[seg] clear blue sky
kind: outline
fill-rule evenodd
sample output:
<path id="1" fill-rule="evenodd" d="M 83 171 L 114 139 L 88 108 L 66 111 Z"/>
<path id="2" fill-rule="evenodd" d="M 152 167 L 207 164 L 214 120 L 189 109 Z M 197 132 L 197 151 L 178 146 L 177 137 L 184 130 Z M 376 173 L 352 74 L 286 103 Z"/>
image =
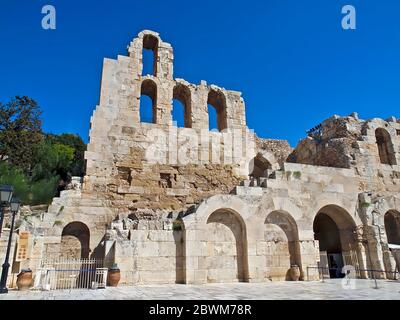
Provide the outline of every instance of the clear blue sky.
<path id="1" fill-rule="evenodd" d="M 37 100 L 44 111 L 43 117 L 44 131 L 56 133 L 67 132 L 78 133 L 87 141 L 90 117 L 98 101 L 103 57 L 116 58 L 118 54 L 126 54 L 126 46 L 143 28 L 158 31 L 163 40 L 173 44 L 175 56 L 175 76 L 197 84 L 202 80 L 230 89 L 243 92 L 247 109 L 247 124 L 261 137 L 288 139 L 293 146 L 305 135 L 305 131 L 333 114 L 346 115 L 356 110 L 362 118 L 400 116 L 400 0 L 323 0 L 203 1 L 130 0 L 66 1 L 2 0 L 0 6 L 0 101 L 5 102 L 14 95 L 28 95 Z M 57 29 L 52 32 L 41 29 L 41 7 L 46 4 L 53 4 L 57 10 Z M 357 31 L 343 30 L 341 26 L 341 8 L 346 4 L 355 5 L 357 12 Z"/>

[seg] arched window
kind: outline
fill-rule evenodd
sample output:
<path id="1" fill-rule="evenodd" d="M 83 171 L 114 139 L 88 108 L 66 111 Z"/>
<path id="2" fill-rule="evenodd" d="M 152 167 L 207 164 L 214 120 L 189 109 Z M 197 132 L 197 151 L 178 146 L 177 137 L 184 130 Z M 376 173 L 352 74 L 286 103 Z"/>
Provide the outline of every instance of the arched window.
<path id="1" fill-rule="evenodd" d="M 384 222 L 388 243 L 391 244 L 400 245 L 400 214 L 398 211 L 390 210 L 384 215 Z"/>
<path id="2" fill-rule="evenodd" d="M 142 64 L 143 62 L 142 75 L 148 75 L 148 74 L 156 76 L 157 74 L 157 67 L 158 45 L 158 40 L 155 36 L 151 35 L 145 35 L 143 39 Z"/>
<path id="3" fill-rule="evenodd" d="M 382 128 L 378 128 L 375 132 L 377 146 L 378 146 L 380 161 L 382 164 L 395 165 L 396 163 L 395 155 L 393 146 L 390 135 L 389 135 L 388 131 Z"/>
<path id="4" fill-rule="evenodd" d="M 209 129 L 211 130 L 216 128 L 221 131 L 227 128 L 226 100 L 224 95 L 222 92 L 211 89 L 208 95 L 208 99 L 207 104 L 208 104 L 209 124 Z M 216 116 L 215 114 L 216 111 Z"/>
<path id="5" fill-rule="evenodd" d="M 265 177 L 267 177 L 268 170 L 272 170 L 272 166 L 271 163 L 260 154 L 257 154 L 257 156 L 253 158 L 250 162 L 249 169 L 249 176 L 256 178 Z"/>
<path id="6" fill-rule="evenodd" d="M 190 128 L 192 127 L 191 110 L 191 96 L 190 91 L 188 87 L 182 84 L 177 84 L 173 90 L 173 103 L 172 116 L 173 120 L 177 122 L 177 127 L 183 127 Z"/>
<path id="7" fill-rule="evenodd" d="M 157 121 L 156 117 L 157 95 L 157 87 L 154 81 L 150 80 L 151 79 L 147 79 L 142 82 L 141 88 L 140 105 L 140 121 L 143 122 L 156 123 Z"/>

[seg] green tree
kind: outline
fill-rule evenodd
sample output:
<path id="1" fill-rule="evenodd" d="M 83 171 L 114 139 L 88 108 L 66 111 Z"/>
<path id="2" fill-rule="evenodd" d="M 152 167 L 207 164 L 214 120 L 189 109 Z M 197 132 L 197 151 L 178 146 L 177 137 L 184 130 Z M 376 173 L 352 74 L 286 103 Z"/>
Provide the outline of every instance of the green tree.
<path id="1" fill-rule="evenodd" d="M 84 176 L 84 153 L 86 149 L 86 145 L 78 135 L 70 134 L 55 135 L 42 133 L 40 117 L 41 113 L 40 108 L 34 100 L 28 97 L 16 97 L 5 105 L 0 103 L 0 183 L 14 185 L 14 193 L 26 204 L 49 204 L 53 197 L 57 195 L 57 191 L 62 190 L 72 175 Z"/>
<path id="2" fill-rule="evenodd" d="M 80 136 L 73 134 L 64 133 L 59 135 L 48 134 L 47 137 L 48 140 L 52 141 L 52 143 L 62 144 L 63 145 L 68 146 L 74 149 L 74 153 L 72 161 L 68 169 L 69 174 L 73 176 L 83 176 L 85 173 L 85 168 L 84 153 L 86 149 L 86 145 Z"/>
<path id="3" fill-rule="evenodd" d="M 7 184 L 12 185 L 14 189 L 13 193 L 25 203 L 29 201 L 29 195 L 30 189 L 29 182 L 22 170 L 5 162 L 0 162 L 0 184 Z"/>
<path id="4" fill-rule="evenodd" d="M 43 140 L 35 146 L 34 154 L 35 164 L 33 168 L 32 177 L 32 181 L 38 181 L 44 179 L 49 179 L 52 177 L 57 176 L 63 180 L 67 182 L 69 174 L 69 169 L 74 158 L 74 154 L 75 150 L 71 147 L 58 143 L 53 143 L 48 140 Z"/>
<path id="5" fill-rule="evenodd" d="M 6 161 L 22 169 L 26 175 L 30 175 L 32 168 L 33 146 L 43 139 L 40 116 L 41 112 L 37 103 L 31 98 L 25 96 L 23 97 L 17 96 L 6 104 L 0 103 L 0 161 Z"/>

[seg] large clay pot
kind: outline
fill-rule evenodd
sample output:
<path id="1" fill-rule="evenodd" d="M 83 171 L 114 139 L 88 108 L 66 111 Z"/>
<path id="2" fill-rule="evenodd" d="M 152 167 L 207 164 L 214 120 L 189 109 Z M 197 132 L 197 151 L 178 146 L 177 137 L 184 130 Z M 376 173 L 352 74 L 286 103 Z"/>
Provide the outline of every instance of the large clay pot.
<path id="1" fill-rule="evenodd" d="M 299 266 L 295 265 L 292 265 L 290 269 L 289 275 L 290 273 L 290 279 L 293 281 L 299 281 L 299 279 L 301 275 Z"/>
<path id="2" fill-rule="evenodd" d="M 18 288 L 18 290 L 24 291 L 25 290 L 29 290 L 32 284 L 32 271 L 30 270 L 22 270 L 17 276 L 17 280 L 16 284 Z"/>
<path id="3" fill-rule="evenodd" d="M 110 269 L 108 272 L 107 278 L 107 282 L 108 286 L 115 287 L 117 287 L 120 280 L 121 275 L 120 274 L 120 269 Z"/>

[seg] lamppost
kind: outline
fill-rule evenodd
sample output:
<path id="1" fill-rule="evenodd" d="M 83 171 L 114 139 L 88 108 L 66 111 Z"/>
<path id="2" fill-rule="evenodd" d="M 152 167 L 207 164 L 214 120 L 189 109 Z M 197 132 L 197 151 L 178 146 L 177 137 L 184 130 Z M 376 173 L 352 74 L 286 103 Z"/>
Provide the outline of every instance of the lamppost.
<path id="1" fill-rule="evenodd" d="M 7 293 L 8 293 L 7 284 L 8 271 L 10 266 L 9 262 L 9 258 L 11 247 L 13 231 L 14 227 L 15 217 L 19 210 L 21 201 L 20 200 L 16 198 L 12 198 L 10 202 L 11 211 L 12 215 L 11 226 L 9 236 L 8 244 L 4 263 L 2 266 L 2 271 L 0 283 L 0 294 Z"/>
<path id="2" fill-rule="evenodd" d="M 9 205 L 10 202 L 12 197 L 13 191 L 13 187 L 10 185 L 1 185 L 0 188 L 0 237 L 1 235 L 3 222 L 4 216 L 4 208 Z"/>

